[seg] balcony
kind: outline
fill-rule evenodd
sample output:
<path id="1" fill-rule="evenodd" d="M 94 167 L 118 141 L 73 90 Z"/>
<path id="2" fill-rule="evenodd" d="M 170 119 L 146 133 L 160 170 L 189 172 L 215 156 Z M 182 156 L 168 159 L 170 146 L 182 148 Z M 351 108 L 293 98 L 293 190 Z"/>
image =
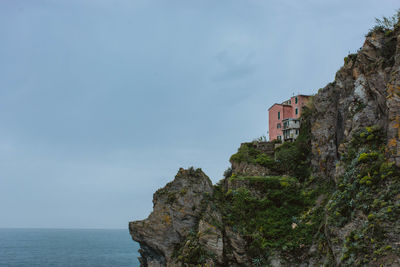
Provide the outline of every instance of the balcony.
<path id="1" fill-rule="evenodd" d="M 283 125 L 283 130 L 294 129 L 299 129 L 300 127 L 300 121 L 298 119 L 288 118 L 290 119 L 286 119 L 282 121 Z"/>

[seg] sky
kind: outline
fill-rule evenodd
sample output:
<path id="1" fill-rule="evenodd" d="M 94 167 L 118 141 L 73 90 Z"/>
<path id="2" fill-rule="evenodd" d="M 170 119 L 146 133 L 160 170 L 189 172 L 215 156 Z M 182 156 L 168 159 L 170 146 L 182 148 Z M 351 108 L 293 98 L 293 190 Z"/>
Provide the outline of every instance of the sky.
<path id="1" fill-rule="evenodd" d="M 364 36 L 374 24 L 374 18 L 393 15 L 400 6 L 398 0 L 343 0 L 331 1 L 309 0 L 229 0 L 1 0 L 0 8 L 0 227 L 51 228 L 127 228 L 128 222 L 146 218 L 151 211 L 153 193 L 173 179 L 179 168 L 201 167 L 214 183 L 220 180 L 225 169 L 229 167 L 229 156 L 235 153 L 241 142 L 250 141 L 267 133 L 268 124 L 267 109 L 276 102 L 282 102 L 294 94 L 313 94 L 333 80 L 346 55 L 357 51 L 363 44 Z"/>

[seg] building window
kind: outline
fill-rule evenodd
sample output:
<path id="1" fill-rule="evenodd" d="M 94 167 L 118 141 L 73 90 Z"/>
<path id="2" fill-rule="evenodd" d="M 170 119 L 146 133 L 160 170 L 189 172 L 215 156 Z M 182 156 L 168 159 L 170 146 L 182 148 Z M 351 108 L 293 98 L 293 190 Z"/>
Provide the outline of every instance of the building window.
<path id="1" fill-rule="evenodd" d="M 296 134 L 299 134 L 299 130 L 297 128 L 296 130 Z"/>
<path id="2" fill-rule="evenodd" d="M 279 134 L 277 137 L 277 140 L 281 140 L 281 136 Z"/>
<path id="3" fill-rule="evenodd" d="M 298 98 L 296 97 L 295 97 L 295 104 L 299 103 L 298 102 Z"/>
<path id="4" fill-rule="evenodd" d="M 298 108 L 295 109 L 295 114 L 298 115 Z"/>
<path id="5" fill-rule="evenodd" d="M 279 122 L 277 125 L 278 130 L 279 129 L 281 128 L 281 124 Z"/>
<path id="6" fill-rule="evenodd" d="M 280 112 L 278 112 L 278 121 L 280 118 Z"/>

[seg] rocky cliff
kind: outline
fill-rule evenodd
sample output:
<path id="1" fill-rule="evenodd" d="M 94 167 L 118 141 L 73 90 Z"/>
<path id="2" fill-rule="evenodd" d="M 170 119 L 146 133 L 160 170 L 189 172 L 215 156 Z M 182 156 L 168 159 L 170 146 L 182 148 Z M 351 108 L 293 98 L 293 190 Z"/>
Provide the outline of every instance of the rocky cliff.
<path id="1" fill-rule="evenodd" d="M 400 105 L 399 101 L 400 83 L 400 47 L 399 28 L 394 29 L 385 31 L 380 30 L 372 32 L 367 36 L 363 46 L 357 54 L 352 54 L 346 57 L 344 66 L 337 72 L 335 81 L 329 84 L 315 95 L 314 104 L 316 111 L 312 122 L 312 145 L 313 149 L 312 160 L 314 170 L 332 178 L 335 174 L 335 165 L 340 156 L 340 152 L 346 152 L 346 145 L 360 128 L 372 125 L 377 125 L 386 131 L 386 140 L 391 159 L 396 161 L 397 166 L 400 166 L 400 144 L 396 141 L 399 135 Z"/>
<path id="2" fill-rule="evenodd" d="M 199 218 L 204 212 L 206 203 L 205 198 L 213 194 L 213 187 L 209 178 L 199 169 L 196 170 L 192 169 L 186 170 L 180 169 L 174 180 L 163 188 L 157 191 L 153 197 L 153 211 L 146 220 L 133 222 L 129 224 L 130 231 L 132 238 L 140 242 L 141 264 L 147 266 L 157 266 L 174 265 L 175 261 L 173 256 L 174 250 L 182 241 L 189 236 L 199 223 Z"/>
<path id="3" fill-rule="evenodd" d="M 179 170 L 175 180 L 156 192 L 153 199 L 154 210 L 145 221 L 130 222 L 129 228 L 132 238 L 141 244 L 141 266 L 323 266 L 400 266 L 400 49 L 400 28 L 398 24 L 391 27 L 379 26 L 369 33 L 362 48 L 355 54 L 348 55 L 343 66 L 337 73 L 334 81 L 318 91 L 303 112 L 299 139 L 292 143 L 286 143 L 278 147 L 271 143 L 259 142 L 243 143 L 230 160 L 232 166 L 218 184 L 212 185 L 208 177 L 199 169 Z"/>

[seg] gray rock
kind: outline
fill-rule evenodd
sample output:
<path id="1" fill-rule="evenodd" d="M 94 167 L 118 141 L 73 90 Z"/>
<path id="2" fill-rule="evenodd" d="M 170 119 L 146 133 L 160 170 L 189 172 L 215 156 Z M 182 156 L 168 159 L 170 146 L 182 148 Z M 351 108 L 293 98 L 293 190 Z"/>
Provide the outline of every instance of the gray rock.
<path id="1" fill-rule="evenodd" d="M 141 248 L 140 252 L 142 257 L 141 262 L 143 266 L 172 266 L 174 263 L 172 256 L 175 246 L 181 243 L 188 236 L 189 232 L 195 228 L 199 221 L 202 211 L 201 205 L 203 200 L 207 195 L 211 195 L 213 191 L 212 183 L 208 177 L 199 169 L 196 170 L 192 169 L 186 170 L 180 169 L 174 180 L 163 188 L 157 191 L 153 197 L 153 211 L 146 220 L 130 222 L 129 227 L 132 238 L 141 244 Z"/>
<path id="2" fill-rule="evenodd" d="M 314 102 L 316 112 L 312 120 L 312 164 L 315 175 L 329 179 L 334 179 L 336 173 L 341 174 L 336 170 L 335 165 L 339 158 L 339 152 L 343 152 L 347 142 L 351 139 L 353 134 L 361 128 L 373 125 L 377 125 L 387 130 L 389 151 L 392 159 L 399 167 L 400 159 L 399 125 L 400 119 L 400 46 L 399 35 L 386 37 L 383 33 L 377 33 L 367 38 L 363 46 L 354 59 L 350 60 L 338 71 L 334 82 L 329 84 L 315 95 Z"/>

